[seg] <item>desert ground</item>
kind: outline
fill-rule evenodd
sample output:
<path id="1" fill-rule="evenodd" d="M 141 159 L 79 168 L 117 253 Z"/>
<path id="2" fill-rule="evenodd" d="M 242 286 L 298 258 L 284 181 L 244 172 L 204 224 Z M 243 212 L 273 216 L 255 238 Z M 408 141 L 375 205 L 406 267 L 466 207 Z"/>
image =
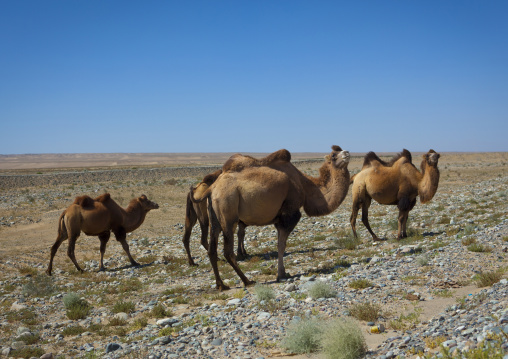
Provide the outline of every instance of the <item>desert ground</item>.
<path id="1" fill-rule="evenodd" d="M 372 204 L 369 215 L 372 228 L 385 241 L 373 243 L 359 216 L 357 222 L 359 242 L 350 235 L 351 193 L 331 215 L 310 218 L 304 215 L 289 239 L 284 263 L 292 279 L 277 283 L 276 232 L 273 226 L 247 228 L 246 247 L 249 257 L 238 263 L 246 275 L 258 284 L 244 289 L 233 269 L 223 260 L 220 265 L 221 276 L 232 289 L 218 293 L 206 250 L 200 246 L 200 226 L 195 226 L 191 239 L 191 252 L 198 266 L 190 267 L 182 244 L 187 192 L 206 175 L 220 167 L 231 153 L 216 154 L 112 154 L 0 155 L 0 354 L 9 357 L 78 357 L 97 358 L 213 358 L 322 357 L 320 352 L 295 356 L 283 343 L 293 322 L 307 318 L 351 318 L 359 327 L 368 347 L 367 357 L 432 357 L 444 343 L 457 352 L 477 349 L 491 333 L 489 328 L 508 329 L 507 271 L 508 267 L 508 153 L 441 153 L 439 167 L 441 175 L 438 191 L 430 204 L 417 203 L 409 216 L 410 237 L 400 241 L 396 240 L 397 207 Z M 76 244 L 76 258 L 86 273 L 79 273 L 67 256 L 67 242 L 63 243 L 55 257 L 52 277 L 45 275 L 51 247 L 56 239 L 58 217 L 76 196 L 87 195 L 94 197 L 106 192 L 123 207 L 142 194 L 159 204 L 159 209 L 150 211 L 141 227 L 126 236 L 132 255 L 142 266 L 131 267 L 120 245 L 111 237 L 105 255 L 106 272 L 99 272 L 99 239 L 82 233 Z M 324 153 L 294 153 L 291 160 L 305 174 L 317 177 Z M 80 318 L 72 320 L 63 298 L 76 293 L 89 310 Z M 352 174 L 360 171 L 364 153 L 353 154 L 348 168 Z M 323 283 L 334 293 L 321 297 L 312 295 L 314 283 Z M 355 314 L 363 303 L 378 311 L 370 320 Z M 422 153 L 413 153 L 413 163 L 419 168 Z M 382 333 L 370 333 L 373 325 L 386 327 Z M 506 350 L 508 340 L 500 335 L 501 345 Z M 484 277 L 495 277 L 491 282 L 481 282 Z M 388 159 L 394 154 L 382 153 L 383 159 Z M 485 319 L 477 323 L 469 316 Z M 259 158 L 266 154 L 249 154 Z"/>

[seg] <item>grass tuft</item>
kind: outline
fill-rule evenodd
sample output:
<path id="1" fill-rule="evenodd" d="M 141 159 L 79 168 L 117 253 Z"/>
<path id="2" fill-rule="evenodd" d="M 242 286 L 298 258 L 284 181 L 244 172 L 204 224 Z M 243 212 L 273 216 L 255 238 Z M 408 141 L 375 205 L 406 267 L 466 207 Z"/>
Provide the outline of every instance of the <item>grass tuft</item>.
<path id="1" fill-rule="evenodd" d="M 338 294 L 337 293 L 331 286 L 331 285 L 325 282 L 321 281 L 317 281 L 309 288 L 308 292 L 309 296 L 314 299 L 323 298 L 330 298 L 334 297 Z"/>
<path id="2" fill-rule="evenodd" d="M 353 280 L 348 286 L 354 289 L 363 289 L 367 288 L 372 287 L 373 283 L 366 279 L 360 279 L 356 280 Z"/>
<path id="3" fill-rule="evenodd" d="M 322 334 L 321 346 L 325 358 L 332 359 L 354 359 L 363 357 L 366 353 L 367 349 L 366 341 L 362 334 L 360 329 L 353 320 L 347 319 L 335 318 L 326 323 L 324 332 Z"/>
<path id="4" fill-rule="evenodd" d="M 133 312 L 135 308 L 135 304 L 133 302 L 129 301 L 125 301 L 119 300 L 114 305 L 112 309 L 113 314 L 114 313 L 131 313 Z"/>
<path id="5" fill-rule="evenodd" d="M 481 272 L 475 276 L 474 280 L 476 284 L 479 288 L 490 286 L 500 281 L 502 277 L 502 273 L 500 272 Z"/>
<path id="6" fill-rule="evenodd" d="M 275 299 L 275 294 L 274 290 L 270 287 L 265 285 L 261 285 L 259 284 L 254 287 L 254 292 L 257 298 L 258 302 L 264 301 L 267 302 L 272 300 Z"/>
<path id="7" fill-rule="evenodd" d="M 83 319 L 90 313 L 91 307 L 89 303 L 85 300 L 79 297 L 76 293 L 71 292 L 66 294 L 63 298 L 64 305 L 67 311 L 66 314 L 68 318 L 72 320 Z"/>
<path id="8" fill-rule="evenodd" d="M 323 330 L 319 320 L 314 318 L 314 319 L 293 320 L 289 326 L 285 337 L 281 343 L 281 346 L 292 353 L 299 354 L 315 352 L 320 348 L 320 337 Z"/>
<path id="9" fill-rule="evenodd" d="M 351 316 L 360 320 L 367 321 L 376 321 L 382 314 L 381 307 L 377 304 L 373 304 L 369 302 L 364 302 L 362 303 L 358 303 L 351 306 L 349 310 Z"/>
<path id="10" fill-rule="evenodd" d="M 29 280 L 23 287 L 23 294 L 27 296 L 36 297 L 46 297 L 52 295 L 56 290 L 52 277 L 44 275 L 37 275 Z"/>

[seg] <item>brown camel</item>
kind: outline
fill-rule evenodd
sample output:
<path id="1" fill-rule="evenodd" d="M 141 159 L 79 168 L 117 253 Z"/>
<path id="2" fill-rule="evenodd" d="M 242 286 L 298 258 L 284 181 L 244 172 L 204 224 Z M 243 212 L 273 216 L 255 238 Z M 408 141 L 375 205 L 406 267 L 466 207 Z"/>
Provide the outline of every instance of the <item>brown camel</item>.
<path id="1" fill-rule="evenodd" d="M 82 231 L 89 236 L 98 236 L 100 240 L 100 271 L 106 270 L 103 263 L 103 258 L 107 244 L 112 230 L 116 239 L 120 242 L 130 261 L 133 266 L 139 265 L 130 254 L 129 247 L 126 241 L 126 233 L 131 232 L 139 227 L 143 222 L 147 213 L 151 210 L 159 208 L 158 204 L 148 200 L 145 195 L 132 199 L 126 209 L 121 208 L 111 197 L 109 193 L 105 193 L 95 199 L 85 196 L 76 197 L 74 201 L 61 215 L 59 219 L 58 234 L 56 241 L 51 249 L 51 255 L 49 265 L 46 273 L 51 276 L 53 259 L 59 247 L 63 241 L 69 238 L 69 244 L 67 254 L 74 264 L 78 271 L 84 272 L 77 263 L 74 251 L 76 241 Z"/>
<path id="2" fill-rule="evenodd" d="M 205 176 L 201 182 L 192 189 L 187 196 L 185 224 L 184 231 L 183 242 L 188 258 L 189 265 L 194 266 L 196 265 L 190 253 L 190 237 L 194 226 L 198 221 L 201 229 L 201 244 L 208 252 L 208 232 L 209 220 L 206 202 L 196 203 L 191 202 L 191 192 L 194 191 L 194 197 L 200 197 L 217 178 L 223 171 L 238 172 L 247 167 L 257 167 L 269 164 L 278 161 L 284 161 L 289 162 L 291 158 L 289 151 L 281 149 L 261 159 L 257 159 L 253 157 L 245 155 L 237 154 L 232 155 L 225 163 L 222 168 L 212 173 Z M 246 225 L 239 220 L 237 237 L 238 241 L 236 260 L 246 259 L 247 255 L 244 243 L 245 231 Z"/>
<path id="3" fill-rule="evenodd" d="M 211 225 L 210 243 L 208 252 L 216 280 L 216 285 L 219 290 L 229 289 L 221 280 L 217 265 L 217 244 L 219 234 L 222 230 L 224 237 L 224 253 L 227 261 L 234 269 L 246 286 L 253 284 L 243 273 L 235 260 L 233 248 L 233 235 L 236 225 L 241 221 L 247 225 L 261 226 L 274 224 L 278 232 L 278 281 L 287 277 L 284 266 L 283 257 L 288 237 L 301 218 L 300 207 L 310 216 L 319 216 L 329 214 L 341 204 L 347 194 L 350 178 L 347 167 L 350 158 L 349 151 L 344 151 L 338 146 L 332 146 L 332 153 L 326 156 L 318 178 L 312 178 L 300 172 L 292 163 L 285 161 L 277 161 L 266 166 L 245 168 L 239 172 L 223 172 L 199 199 L 191 198 L 195 203 L 209 198 L 208 208 Z"/>
<path id="4" fill-rule="evenodd" d="M 369 152 L 365 157 L 364 164 L 361 171 L 351 178 L 353 199 L 352 212 L 350 220 L 354 236 L 357 237 L 356 228 L 356 220 L 360 206 L 362 210 L 362 221 L 375 242 L 380 240 L 371 229 L 368 219 L 368 210 L 372 199 L 383 205 L 396 205 L 399 209 L 397 239 L 407 238 L 406 226 L 409 213 L 416 204 L 416 197 L 419 196 L 422 204 L 429 202 L 437 191 L 439 180 L 438 160 L 440 155 L 431 149 L 428 153 L 424 154 L 420 172 L 411 162 L 411 154 L 405 148 L 403 152 L 394 157 L 389 163 L 380 160 L 374 152 Z"/>

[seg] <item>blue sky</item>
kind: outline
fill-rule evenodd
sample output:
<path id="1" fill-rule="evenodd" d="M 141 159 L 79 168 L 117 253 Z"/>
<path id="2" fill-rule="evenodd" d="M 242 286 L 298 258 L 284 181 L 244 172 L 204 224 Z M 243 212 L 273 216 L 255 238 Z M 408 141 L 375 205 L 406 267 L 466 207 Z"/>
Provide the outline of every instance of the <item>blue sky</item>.
<path id="1" fill-rule="evenodd" d="M 7 0 L 0 2 L 0 154 L 116 152 L 268 152 L 283 148 L 296 152 L 328 152 L 332 143 L 354 152 L 411 150 L 416 151 L 508 151 L 508 1 L 299 1 L 295 0 L 247 1 L 76 1 Z"/>

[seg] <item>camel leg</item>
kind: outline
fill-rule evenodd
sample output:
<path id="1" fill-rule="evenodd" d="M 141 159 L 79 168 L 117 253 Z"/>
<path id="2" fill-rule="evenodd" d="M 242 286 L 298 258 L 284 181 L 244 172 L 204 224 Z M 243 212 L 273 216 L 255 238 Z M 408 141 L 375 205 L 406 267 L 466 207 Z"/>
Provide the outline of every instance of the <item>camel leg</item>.
<path id="1" fill-rule="evenodd" d="M 126 240 L 126 233 L 124 228 L 121 228 L 114 232 L 116 240 L 120 242 L 129 259 L 129 260 L 133 266 L 139 266 L 140 264 L 134 260 L 135 259 L 131 256 L 129 246 Z"/>
<path id="2" fill-rule="evenodd" d="M 75 255 L 75 245 L 77 238 L 77 236 L 73 235 L 69 238 L 69 244 L 67 253 L 69 257 L 74 264 L 78 271 L 82 272 L 83 274 L 84 270 L 78 265 Z"/>
<path id="3" fill-rule="evenodd" d="M 353 233 L 355 238 L 358 238 L 356 230 L 356 221 L 360 206 L 361 203 L 355 199 L 353 201 L 352 211 L 350 219 L 350 221 Z"/>
<path id="4" fill-rule="evenodd" d="M 231 289 L 224 284 L 220 276 L 217 263 L 218 259 L 217 251 L 218 239 L 221 229 L 220 225 L 214 210 L 213 209 L 211 203 L 209 203 L 208 210 L 209 215 L 211 224 L 210 229 L 210 240 L 208 250 L 208 254 L 212 267 L 216 281 L 216 288 L 220 291 Z"/>
<path id="5" fill-rule="evenodd" d="M 197 223 L 197 216 L 194 210 L 193 205 L 188 195 L 187 202 L 186 213 L 184 233 L 183 240 L 184 247 L 186 251 L 188 258 L 188 262 L 191 267 L 196 265 L 192 258 L 190 251 L 190 239 L 192 231 L 193 226 Z"/>
<path id="6" fill-rule="evenodd" d="M 246 252 L 244 244 L 245 232 L 246 225 L 242 222 L 240 221 L 238 224 L 237 240 L 238 240 L 237 250 L 237 254 L 236 259 L 239 260 L 244 260 L 247 256 L 247 252 Z"/>
<path id="7" fill-rule="evenodd" d="M 398 234 L 397 239 L 399 240 L 403 238 L 407 238 L 407 222 L 409 213 L 414 207 L 416 203 L 416 198 L 409 202 L 403 200 L 399 201 L 399 213 Z"/>
<path id="8" fill-rule="evenodd" d="M 371 202 L 371 198 L 370 197 L 363 199 L 362 210 L 362 221 L 365 226 L 371 235 L 374 242 L 375 241 L 380 241 L 380 240 L 372 230 L 369 223 L 368 218 L 368 210 L 370 206 Z"/>
<path id="9" fill-rule="evenodd" d="M 52 267 L 54 256 L 55 256 L 57 251 L 60 246 L 67 238 L 67 234 L 66 230 L 61 232 L 60 231 L 55 242 L 51 249 L 50 261 L 47 269 L 46 272 L 48 275 L 52 275 Z"/>
<path id="10" fill-rule="evenodd" d="M 208 237 L 209 225 L 209 221 L 207 217 L 205 218 L 204 218 L 202 222 L 200 220 L 201 236 L 201 243 L 204 248 L 208 251 Z"/>
<path id="11" fill-rule="evenodd" d="M 299 221 L 301 217 L 301 213 L 298 211 L 288 215 L 282 215 L 277 223 L 274 224 L 278 232 L 278 267 L 277 282 L 283 279 L 289 278 L 290 276 L 285 270 L 283 258 L 285 251 L 287 239 Z"/>
<path id="12" fill-rule="evenodd" d="M 99 271 L 105 271 L 105 268 L 103 263 L 103 259 L 105 252 L 107 244 L 110 238 L 110 232 L 108 231 L 103 233 L 102 232 L 99 236 L 100 242 L 101 242 L 100 247 L 100 266 Z"/>
<path id="13" fill-rule="evenodd" d="M 224 239 L 224 254 L 227 261 L 233 268 L 242 281 L 246 287 L 255 284 L 255 281 L 250 281 L 244 274 L 238 265 L 235 258 L 234 249 L 234 232 L 232 225 L 228 225 L 227 228 L 223 231 Z"/>

